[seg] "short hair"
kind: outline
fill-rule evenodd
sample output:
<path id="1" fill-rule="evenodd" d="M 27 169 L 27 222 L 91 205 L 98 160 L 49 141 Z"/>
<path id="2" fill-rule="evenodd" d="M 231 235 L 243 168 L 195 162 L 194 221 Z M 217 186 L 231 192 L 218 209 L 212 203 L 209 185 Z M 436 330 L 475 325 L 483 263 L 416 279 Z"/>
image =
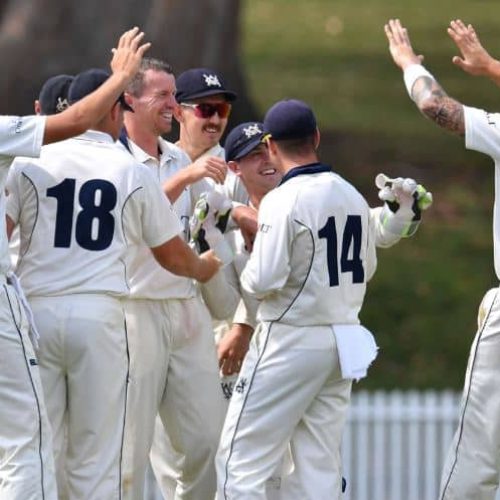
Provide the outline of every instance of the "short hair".
<path id="1" fill-rule="evenodd" d="M 137 97 L 141 95 L 143 91 L 144 85 L 144 80 L 145 72 L 149 70 L 160 72 L 164 72 L 168 74 L 173 74 L 173 70 L 171 65 L 164 61 L 158 59 L 152 58 L 143 58 L 140 66 L 138 71 L 127 87 L 127 92 Z"/>
<path id="2" fill-rule="evenodd" d="M 301 156 L 315 151 L 315 140 L 316 134 L 311 134 L 306 136 L 297 138 L 279 140 L 275 141 L 279 149 L 284 153 L 290 156 Z"/>

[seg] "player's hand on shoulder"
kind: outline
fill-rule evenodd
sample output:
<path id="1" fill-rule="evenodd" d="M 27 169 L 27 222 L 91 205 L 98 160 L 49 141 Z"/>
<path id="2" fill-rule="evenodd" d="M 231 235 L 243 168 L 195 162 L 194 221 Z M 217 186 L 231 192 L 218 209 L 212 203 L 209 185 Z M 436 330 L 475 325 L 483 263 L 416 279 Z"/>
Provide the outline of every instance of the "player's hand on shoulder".
<path id="1" fill-rule="evenodd" d="M 220 370 L 225 377 L 239 372 L 245 356 L 249 349 L 249 345 L 253 330 L 249 325 L 239 324 L 233 324 L 230 330 L 224 335 L 219 343 L 217 351 Z"/>
<path id="2" fill-rule="evenodd" d="M 381 213 L 382 221 L 389 231 L 402 236 L 407 237 L 413 235 L 418 227 L 423 211 L 428 209 L 431 205 L 433 201 L 432 193 L 412 178 L 390 178 L 381 173 L 376 176 L 375 183 L 379 190 L 378 196 L 384 203 L 384 208 Z"/>
<path id="3" fill-rule="evenodd" d="M 129 80 L 136 74 L 140 66 L 144 54 L 150 47 L 152 43 L 142 43 L 144 36 L 144 32 L 141 32 L 137 26 L 124 32 L 121 36 L 118 42 L 117 47 L 112 49 L 113 56 L 110 65 L 113 73 L 121 73 Z"/>
<path id="4" fill-rule="evenodd" d="M 207 177 L 211 179 L 218 184 L 223 184 L 227 173 L 227 163 L 221 158 L 214 156 L 210 156 L 208 157 L 202 157 L 198 159 L 186 168 L 190 169 L 191 181 L 194 182 Z"/>
<path id="5" fill-rule="evenodd" d="M 423 55 L 416 55 L 411 44 L 407 29 L 402 25 L 399 19 L 390 19 L 384 27 L 384 30 L 389 43 L 389 51 L 396 65 L 400 67 L 403 71 L 407 67 L 413 64 L 421 64 L 423 60 Z"/>

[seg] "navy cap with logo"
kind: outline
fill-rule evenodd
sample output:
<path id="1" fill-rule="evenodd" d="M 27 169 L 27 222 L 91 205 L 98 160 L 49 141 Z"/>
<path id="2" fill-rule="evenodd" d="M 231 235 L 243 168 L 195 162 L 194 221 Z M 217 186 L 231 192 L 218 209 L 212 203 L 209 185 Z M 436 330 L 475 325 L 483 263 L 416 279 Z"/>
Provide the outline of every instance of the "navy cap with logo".
<path id="1" fill-rule="evenodd" d="M 176 80 L 176 99 L 178 103 L 184 103 L 195 99 L 222 94 L 227 101 L 233 101 L 237 98 L 237 94 L 225 87 L 225 83 L 221 76 L 211 69 L 203 68 L 193 68 L 181 73 Z"/>
<path id="2" fill-rule="evenodd" d="M 41 113 L 44 115 L 50 115 L 58 113 L 69 107 L 68 96 L 68 89 L 74 78 L 72 75 L 60 74 L 50 78 L 45 82 L 41 88 L 38 99 L 41 109 Z"/>
<path id="3" fill-rule="evenodd" d="M 296 139 L 309 136 L 313 134 L 317 127 L 316 119 L 312 110 L 305 102 L 295 99 L 287 99 L 279 101 L 272 106 L 267 112 L 264 119 L 264 131 L 274 140 L 278 140 Z"/>
<path id="4" fill-rule="evenodd" d="M 226 162 L 238 160 L 248 154 L 260 144 L 261 144 L 264 136 L 263 128 L 263 124 L 259 122 L 245 122 L 233 128 L 226 138 L 224 145 Z"/>
<path id="5" fill-rule="evenodd" d="M 75 76 L 73 81 L 70 86 L 68 92 L 68 99 L 70 104 L 72 104 L 83 98 L 97 89 L 109 78 L 110 74 L 106 71 L 102 69 L 93 68 L 82 72 Z M 123 92 L 118 99 L 117 102 L 119 102 L 124 110 L 133 112 L 133 109 L 126 103 Z"/>

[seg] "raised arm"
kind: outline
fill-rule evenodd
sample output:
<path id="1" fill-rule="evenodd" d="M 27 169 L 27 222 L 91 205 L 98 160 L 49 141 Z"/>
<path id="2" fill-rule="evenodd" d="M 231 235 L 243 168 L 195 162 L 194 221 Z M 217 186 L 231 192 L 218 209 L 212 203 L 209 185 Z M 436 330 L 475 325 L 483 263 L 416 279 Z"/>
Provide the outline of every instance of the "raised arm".
<path id="1" fill-rule="evenodd" d="M 394 62 L 403 71 L 405 84 L 410 97 L 424 115 L 441 127 L 454 133 L 463 136 L 465 131 L 463 104 L 448 96 L 442 87 L 435 79 L 421 64 L 423 56 L 415 54 L 408 35 L 407 29 L 403 27 L 398 19 L 388 21 L 384 28 L 389 44 L 389 49 Z"/>
<path id="2" fill-rule="evenodd" d="M 496 85 L 500 86 L 500 62 L 491 56 L 482 45 L 471 23 L 466 26 L 459 18 L 451 22 L 447 31 L 461 53 L 462 57 L 454 56 L 452 62 L 468 73 L 475 76 L 485 76 L 491 79 Z"/>
<path id="3" fill-rule="evenodd" d="M 137 71 L 145 51 L 150 47 L 149 43 L 141 44 L 144 34 L 136 27 L 123 33 L 119 40 L 117 48 L 113 49 L 113 57 L 111 63 L 112 74 L 108 80 L 94 92 L 77 102 L 61 113 L 48 116 L 46 121 L 43 144 L 48 144 L 81 134 L 94 125 L 107 114 Z"/>

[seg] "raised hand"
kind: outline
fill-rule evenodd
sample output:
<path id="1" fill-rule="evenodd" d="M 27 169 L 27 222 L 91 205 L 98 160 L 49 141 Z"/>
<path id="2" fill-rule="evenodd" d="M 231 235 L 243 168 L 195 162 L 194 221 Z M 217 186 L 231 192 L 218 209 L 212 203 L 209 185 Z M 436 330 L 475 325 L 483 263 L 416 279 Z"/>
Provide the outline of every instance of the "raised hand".
<path id="1" fill-rule="evenodd" d="M 131 79 L 137 73 L 144 54 L 150 47 L 151 43 L 141 43 L 144 37 L 144 33 L 139 31 L 139 27 L 135 27 L 121 34 L 117 47 L 112 49 L 113 57 L 110 63 L 111 68 L 113 73 L 122 73 L 126 79 Z"/>
<path id="2" fill-rule="evenodd" d="M 227 163 L 221 158 L 213 156 L 203 157 L 198 159 L 192 164 L 188 168 L 191 175 L 191 182 L 195 182 L 203 178 L 208 177 L 212 179 L 219 184 L 223 184 L 227 173 Z"/>
<path id="3" fill-rule="evenodd" d="M 412 47 L 407 30 L 407 29 L 403 27 L 399 19 L 390 19 L 384 27 L 385 33 L 389 42 L 389 49 L 395 64 L 403 70 L 412 64 L 421 64 L 424 58 L 422 55 L 416 55 Z"/>
<path id="4" fill-rule="evenodd" d="M 462 57 L 454 56 L 452 60 L 454 64 L 458 66 L 463 70 L 472 75 L 490 76 L 490 69 L 492 65 L 498 61 L 491 57 L 481 44 L 479 39 L 472 25 L 470 24 L 466 26 L 461 20 L 457 19 L 450 22 L 447 32 L 461 52 Z"/>
<path id="5" fill-rule="evenodd" d="M 380 190 L 378 195 L 381 200 L 385 202 L 384 207 L 381 213 L 381 220 L 383 225 L 390 233 L 404 237 L 412 236 L 416 231 L 419 225 L 423 211 L 429 208 L 433 201 L 432 194 L 414 180 L 410 178 L 390 178 L 383 174 L 378 174 L 375 180 L 375 184 Z"/>

